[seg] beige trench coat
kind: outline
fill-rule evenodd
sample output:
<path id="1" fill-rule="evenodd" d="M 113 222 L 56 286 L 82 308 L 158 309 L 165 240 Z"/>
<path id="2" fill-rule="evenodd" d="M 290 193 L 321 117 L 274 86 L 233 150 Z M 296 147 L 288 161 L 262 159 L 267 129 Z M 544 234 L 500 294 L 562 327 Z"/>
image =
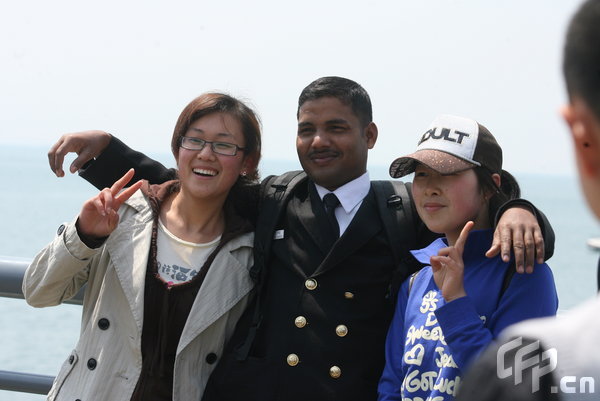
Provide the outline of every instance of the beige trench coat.
<path id="1" fill-rule="evenodd" d="M 23 291 L 28 304 L 37 307 L 57 305 L 75 295 L 82 286 L 87 283 L 84 300 L 80 338 L 75 348 L 64 363 L 48 396 L 48 400 L 94 400 L 129 401 L 137 382 L 142 366 L 141 341 L 144 310 L 144 281 L 149 254 L 152 226 L 152 212 L 146 198 L 139 190 L 118 210 L 122 221 L 102 247 L 95 249 L 87 248 L 79 238 L 73 223 L 67 224 L 59 235 L 37 255 L 27 270 L 23 284 Z M 208 377 L 216 365 L 214 355 L 207 359 L 208 354 L 215 354 L 220 358 L 225 343 L 247 304 L 253 285 L 248 273 L 252 262 L 253 232 L 239 236 L 227 243 L 215 258 L 192 307 L 178 345 L 174 371 L 173 401 L 200 400 Z"/>

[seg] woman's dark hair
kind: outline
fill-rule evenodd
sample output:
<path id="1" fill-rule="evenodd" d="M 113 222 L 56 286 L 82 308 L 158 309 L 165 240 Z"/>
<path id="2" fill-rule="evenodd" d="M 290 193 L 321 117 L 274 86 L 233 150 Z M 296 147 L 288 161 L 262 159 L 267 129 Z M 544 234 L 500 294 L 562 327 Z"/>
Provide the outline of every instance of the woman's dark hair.
<path id="1" fill-rule="evenodd" d="M 261 154 L 261 133 L 260 120 L 254 111 L 241 101 L 231 96 L 220 93 L 205 93 L 196 98 L 189 103 L 180 114 L 175 127 L 171 142 L 172 151 L 176 159 L 178 158 L 181 138 L 186 134 L 190 126 L 197 120 L 202 117 L 215 113 L 225 113 L 235 118 L 240 122 L 245 141 L 244 150 L 245 157 L 254 157 L 257 167 Z M 246 177 L 243 176 L 238 179 L 243 184 L 248 184 L 256 182 L 259 178 L 258 169 L 252 171 L 248 171 Z"/>
<path id="2" fill-rule="evenodd" d="M 501 171 L 501 184 L 499 188 L 492 178 L 492 173 L 487 169 L 483 167 L 475 167 L 474 169 L 480 188 L 483 193 L 493 193 L 493 196 L 490 198 L 489 205 L 490 216 L 492 221 L 499 207 L 511 199 L 519 198 L 521 193 L 519 184 L 515 178 L 508 172 L 504 170 Z"/>

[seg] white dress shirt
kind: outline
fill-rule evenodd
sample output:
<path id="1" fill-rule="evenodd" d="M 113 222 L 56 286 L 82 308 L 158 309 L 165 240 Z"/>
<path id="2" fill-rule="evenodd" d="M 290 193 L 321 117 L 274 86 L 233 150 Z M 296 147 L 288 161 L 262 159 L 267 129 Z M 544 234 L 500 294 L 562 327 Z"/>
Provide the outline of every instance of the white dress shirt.
<path id="1" fill-rule="evenodd" d="M 339 200 L 341 207 L 337 207 L 335 211 L 335 215 L 339 225 L 340 232 L 340 236 L 342 236 L 352 220 L 370 189 L 370 179 L 367 171 L 363 175 L 347 183 L 333 191 Z M 322 202 L 324 196 L 332 191 L 316 184 L 315 185 L 319 196 Z"/>

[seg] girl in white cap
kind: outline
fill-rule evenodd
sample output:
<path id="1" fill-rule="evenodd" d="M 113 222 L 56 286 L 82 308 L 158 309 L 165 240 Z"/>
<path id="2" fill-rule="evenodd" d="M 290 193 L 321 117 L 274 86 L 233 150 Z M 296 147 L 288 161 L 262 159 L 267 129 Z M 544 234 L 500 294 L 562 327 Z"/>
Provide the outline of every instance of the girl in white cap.
<path id="1" fill-rule="evenodd" d="M 402 285 L 386 343 L 386 363 L 379 387 L 379 400 L 421 399 L 452 400 L 458 390 L 462 374 L 475 357 L 506 327 L 521 320 L 556 314 L 558 302 L 552 273 L 546 264 L 536 265 L 532 274 L 519 274 L 513 277 L 514 263 L 502 261 L 501 257 L 486 258 L 485 253 L 492 243 L 493 230 L 489 215 L 500 203 L 519 196 L 520 190 L 516 180 L 502 168 L 502 150 L 489 131 L 474 120 L 442 114 L 437 118 L 421 138 L 416 152 L 395 160 L 390 167 L 392 177 L 397 178 L 415 172 L 412 187 L 414 202 L 419 215 L 430 230 L 445 235 L 425 248 L 412 251 L 413 256 L 426 266 Z"/>

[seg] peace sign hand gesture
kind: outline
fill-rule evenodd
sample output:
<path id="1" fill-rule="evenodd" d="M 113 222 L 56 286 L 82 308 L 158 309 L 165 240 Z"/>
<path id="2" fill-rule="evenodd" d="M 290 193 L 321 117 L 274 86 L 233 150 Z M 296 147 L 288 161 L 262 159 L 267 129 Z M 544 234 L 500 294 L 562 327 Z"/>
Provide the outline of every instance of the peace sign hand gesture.
<path id="1" fill-rule="evenodd" d="M 140 188 L 142 184 L 141 180 L 121 192 L 121 191 L 134 175 L 134 169 L 130 169 L 126 174 L 112 185 L 111 188 L 104 188 L 99 194 L 85 202 L 80 213 L 78 220 L 79 229 L 81 233 L 92 238 L 102 238 L 111 234 L 117 226 L 119 221 L 119 216 L 116 210 Z"/>
<path id="2" fill-rule="evenodd" d="M 464 289 L 464 264 L 462 256 L 468 235 L 474 225 L 473 221 L 469 221 L 464 226 L 455 244 L 439 250 L 437 256 L 430 257 L 430 264 L 432 268 L 435 283 L 442 293 L 443 298 L 448 302 L 467 295 Z"/>

